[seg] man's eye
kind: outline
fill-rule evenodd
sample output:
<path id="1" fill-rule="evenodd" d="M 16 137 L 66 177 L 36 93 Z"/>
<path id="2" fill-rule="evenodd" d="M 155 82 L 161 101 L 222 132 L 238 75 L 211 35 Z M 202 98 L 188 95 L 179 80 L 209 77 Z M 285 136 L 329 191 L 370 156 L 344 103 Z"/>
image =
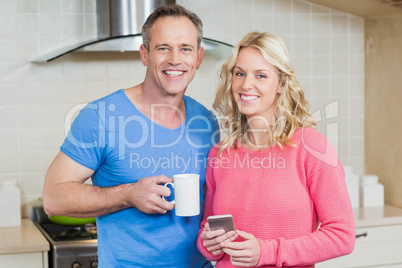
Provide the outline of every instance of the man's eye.
<path id="1" fill-rule="evenodd" d="M 168 50 L 168 48 L 166 47 L 160 47 L 159 50 L 164 51 Z"/>
<path id="2" fill-rule="evenodd" d="M 186 52 L 191 51 L 191 49 L 189 48 L 182 48 L 182 50 Z"/>

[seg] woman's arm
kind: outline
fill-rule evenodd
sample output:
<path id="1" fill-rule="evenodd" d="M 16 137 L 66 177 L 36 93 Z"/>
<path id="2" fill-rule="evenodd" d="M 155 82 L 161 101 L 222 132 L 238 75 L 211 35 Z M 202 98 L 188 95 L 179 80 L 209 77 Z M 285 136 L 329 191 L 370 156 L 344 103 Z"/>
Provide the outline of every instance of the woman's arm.
<path id="1" fill-rule="evenodd" d="M 197 246 L 201 254 L 205 257 L 210 260 L 215 261 L 219 260 L 223 255 L 222 247 L 220 244 L 225 241 L 232 241 L 237 238 L 237 234 L 233 231 L 225 233 L 223 229 L 219 230 L 211 231 L 207 222 L 207 218 L 213 214 L 213 202 L 215 194 L 215 182 L 213 178 L 213 168 L 209 160 L 216 152 L 216 147 L 213 147 L 209 154 L 206 172 L 206 189 L 204 207 L 203 214 L 203 218 L 200 224 L 200 229 L 198 235 L 197 242 Z"/>
<path id="2" fill-rule="evenodd" d="M 279 237 L 273 240 L 260 241 L 261 247 L 261 256 L 259 264 L 274 264 L 280 266 L 309 265 L 344 255 L 350 254 L 354 250 L 355 236 L 355 230 L 353 213 L 346 185 L 344 171 L 336 152 L 329 142 L 323 135 L 316 131 L 311 129 L 302 130 L 301 141 L 298 145 L 298 152 L 297 159 L 301 175 L 306 177 L 307 190 L 313 203 L 314 207 L 305 209 L 310 209 L 315 210 L 320 224 L 319 229 L 311 233 L 291 239 L 286 239 Z M 273 247 L 277 252 L 269 252 Z"/>
<path id="3" fill-rule="evenodd" d="M 283 235 L 277 234 L 271 238 L 258 238 L 260 243 L 260 257 L 258 265 L 295 266 L 309 265 L 351 253 L 354 247 L 355 234 L 353 214 L 346 186 L 343 168 L 337 157 L 336 153 L 324 136 L 313 130 L 306 130 L 297 147 L 293 147 L 295 154 L 291 154 L 292 159 L 286 158 L 289 163 L 295 163 L 291 170 L 287 170 L 288 179 L 297 184 L 297 188 L 302 184 L 305 190 L 297 194 L 304 194 L 311 201 L 307 204 L 296 203 L 292 199 L 296 198 L 291 185 L 286 189 L 281 189 L 280 199 L 271 200 L 279 211 L 283 205 L 284 211 L 294 211 L 299 212 L 290 216 L 291 222 L 287 221 L 286 214 L 271 219 L 283 228 Z M 237 242 L 226 243 L 225 247 L 237 250 L 248 250 L 248 245 Z M 297 221 L 308 224 L 302 233 L 298 230 Z M 290 199 L 288 203 L 284 205 L 285 197 Z M 234 251 L 224 251 L 234 256 Z M 258 253 L 258 246 L 251 251 Z M 317 226 L 320 221 L 320 227 L 316 231 Z M 313 154 L 313 150 L 321 154 Z M 300 131 L 296 134 L 300 137 Z M 271 226 L 271 222 L 266 225 Z"/>

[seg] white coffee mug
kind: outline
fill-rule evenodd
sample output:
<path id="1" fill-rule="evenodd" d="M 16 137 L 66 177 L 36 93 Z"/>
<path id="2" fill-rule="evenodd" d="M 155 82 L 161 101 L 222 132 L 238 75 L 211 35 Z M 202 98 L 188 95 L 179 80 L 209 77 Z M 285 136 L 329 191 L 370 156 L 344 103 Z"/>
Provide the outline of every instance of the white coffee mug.
<path id="1" fill-rule="evenodd" d="M 174 188 L 174 199 L 171 203 L 175 204 L 175 214 L 178 216 L 195 216 L 200 214 L 200 199 L 199 178 L 199 174 L 178 174 L 173 176 L 174 182 L 172 183 L 166 183 L 165 186 L 170 185 Z M 164 197 L 161 198 L 165 199 Z"/>

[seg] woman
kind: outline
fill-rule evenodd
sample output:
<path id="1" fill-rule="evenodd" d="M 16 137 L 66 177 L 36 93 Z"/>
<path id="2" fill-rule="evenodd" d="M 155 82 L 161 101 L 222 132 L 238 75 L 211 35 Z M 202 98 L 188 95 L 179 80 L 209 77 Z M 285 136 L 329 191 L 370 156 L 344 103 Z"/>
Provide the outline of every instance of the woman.
<path id="1" fill-rule="evenodd" d="M 228 133 L 227 139 L 211 149 L 206 174 L 207 186 L 203 219 L 197 242 L 198 249 L 206 257 L 217 262 L 216 267 L 277 267 L 292 266 L 314 267 L 316 263 L 353 252 L 355 237 L 353 215 L 345 183 L 343 167 L 339 161 L 336 153 L 324 136 L 315 130 L 315 124 L 308 111 L 308 104 L 294 74 L 284 42 L 272 34 L 252 32 L 244 37 L 234 49 L 232 55 L 222 67 L 220 75 L 221 80 L 214 104 L 214 108 L 223 115 L 222 126 Z M 222 230 L 211 231 L 207 222 L 207 216 L 232 213 L 236 230 L 226 233 Z"/>

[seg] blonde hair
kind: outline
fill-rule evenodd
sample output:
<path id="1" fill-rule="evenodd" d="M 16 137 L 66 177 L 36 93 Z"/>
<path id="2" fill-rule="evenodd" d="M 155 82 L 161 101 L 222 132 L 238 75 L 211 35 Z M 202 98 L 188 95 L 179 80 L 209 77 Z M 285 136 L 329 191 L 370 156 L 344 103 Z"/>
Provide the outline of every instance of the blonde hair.
<path id="1" fill-rule="evenodd" d="M 228 137 L 220 143 L 219 156 L 224 149 L 229 150 L 232 146 L 236 148 L 236 142 L 247 130 L 247 120 L 245 115 L 241 114 L 233 97 L 232 90 L 232 79 L 235 66 L 239 52 L 242 48 L 251 47 L 257 49 L 266 61 L 275 67 L 278 73 L 279 80 L 283 87 L 282 93 L 278 96 L 275 108 L 275 120 L 271 123 L 270 128 L 271 138 L 273 142 L 283 148 L 283 144 L 293 146 L 290 140 L 293 134 L 298 128 L 305 127 L 315 128 L 315 123 L 308 111 L 309 106 L 302 89 L 299 85 L 284 41 L 280 38 L 274 35 L 267 33 L 251 32 L 244 37 L 237 46 L 234 47 L 232 54 L 229 58 L 222 66 L 220 73 L 220 82 L 213 106 L 222 115 L 221 124 L 222 129 L 227 131 Z"/>

